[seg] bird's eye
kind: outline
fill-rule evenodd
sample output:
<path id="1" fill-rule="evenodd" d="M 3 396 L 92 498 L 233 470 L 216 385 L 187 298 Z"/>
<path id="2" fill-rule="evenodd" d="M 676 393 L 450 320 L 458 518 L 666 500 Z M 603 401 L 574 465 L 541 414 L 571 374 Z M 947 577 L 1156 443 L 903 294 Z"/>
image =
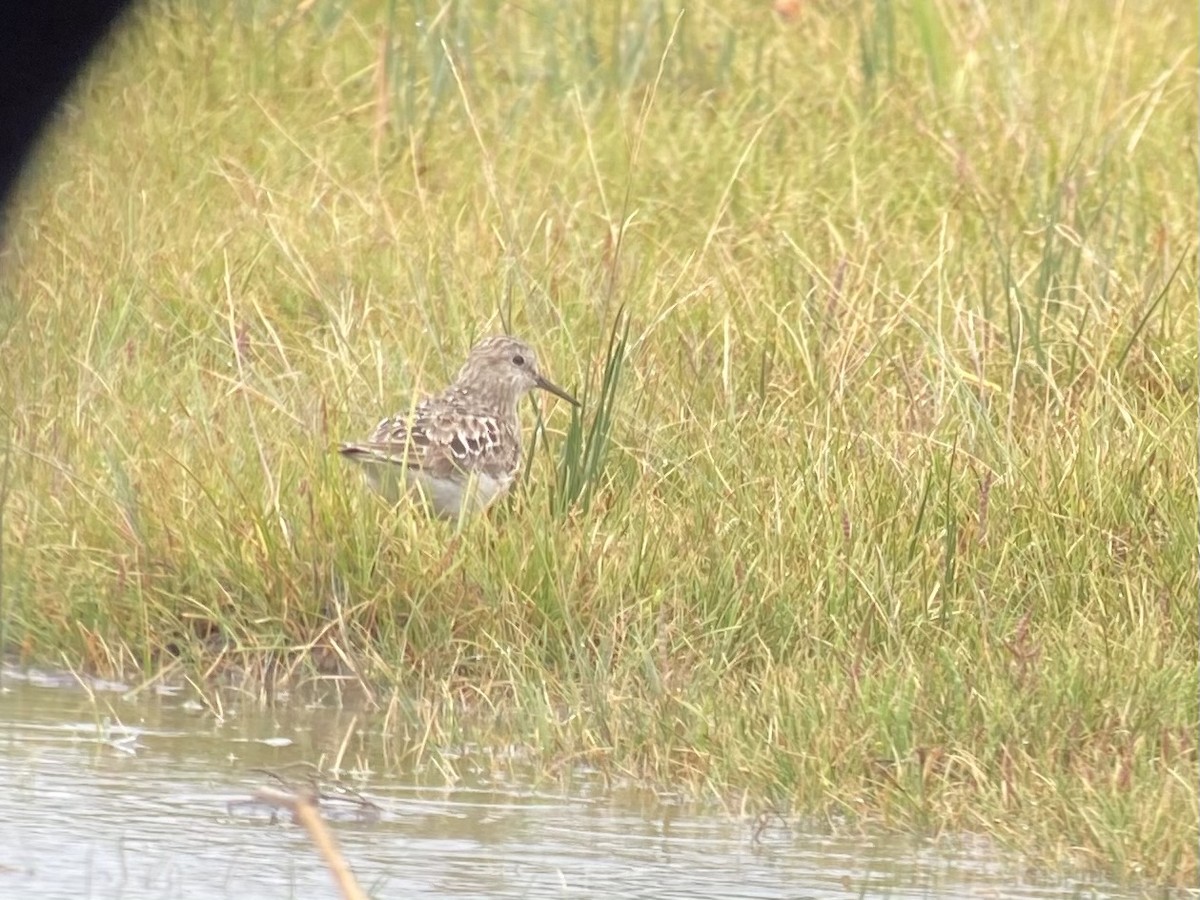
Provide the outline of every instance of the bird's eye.
<path id="1" fill-rule="evenodd" d="M 512 361 L 514 365 L 520 367 L 524 365 L 526 361 L 523 355 L 518 354 L 513 356 Z"/>

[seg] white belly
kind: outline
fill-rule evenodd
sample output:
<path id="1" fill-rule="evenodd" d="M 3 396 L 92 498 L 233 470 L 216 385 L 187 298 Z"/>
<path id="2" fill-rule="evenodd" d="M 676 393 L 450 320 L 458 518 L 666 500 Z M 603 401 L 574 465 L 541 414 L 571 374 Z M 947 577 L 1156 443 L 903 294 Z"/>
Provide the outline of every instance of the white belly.
<path id="1" fill-rule="evenodd" d="M 397 502 L 406 494 L 427 507 L 432 514 L 443 519 L 456 520 L 484 510 L 511 487 L 512 477 L 496 478 L 476 472 L 463 479 L 437 478 L 422 472 L 405 471 L 403 487 L 400 480 L 401 468 L 393 464 L 378 464 L 365 466 L 371 485 L 391 502 Z"/>
<path id="2" fill-rule="evenodd" d="M 511 485 L 511 478 L 501 480 L 479 473 L 473 473 L 466 480 L 434 478 L 423 473 L 409 474 L 409 486 L 429 507 L 435 516 L 447 519 L 456 520 L 463 516 L 483 511 Z"/>

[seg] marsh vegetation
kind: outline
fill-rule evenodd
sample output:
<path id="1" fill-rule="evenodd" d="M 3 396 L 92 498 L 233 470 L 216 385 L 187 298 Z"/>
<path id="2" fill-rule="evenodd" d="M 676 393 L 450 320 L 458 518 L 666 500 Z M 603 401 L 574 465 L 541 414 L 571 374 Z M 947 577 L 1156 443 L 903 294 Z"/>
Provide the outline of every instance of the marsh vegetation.
<path id="1" fill-rule="evenodd" d="M 105 673 L 159 672 L 268 687 L 334 677 L 356 682 L 423 746 L 462 735 L 520 741 L 548 767 L 579 762 L 739 804 L 922 831 L 985 832 L 1037 857 L 1167 884 L 1197 879 L 1197 750 L 1196 5 L 1175 2 L 974 4 L 926 0 L 808 3 L 783 20 L 765 3 L 318 3 L 146 4 L 79 87 L 15 210 L 5 255 L 0 409 L 4 410 L 2 643 L 15 655 Z M 424 389 L 443 385 L 475 337 L 508 327 L 532 340 L 554 378 L 586 401 L 582 412 L 525 410 L 533 451 L 515 496 L 452 540 L 454 528 L 378 502 L 333 450 Z"/>

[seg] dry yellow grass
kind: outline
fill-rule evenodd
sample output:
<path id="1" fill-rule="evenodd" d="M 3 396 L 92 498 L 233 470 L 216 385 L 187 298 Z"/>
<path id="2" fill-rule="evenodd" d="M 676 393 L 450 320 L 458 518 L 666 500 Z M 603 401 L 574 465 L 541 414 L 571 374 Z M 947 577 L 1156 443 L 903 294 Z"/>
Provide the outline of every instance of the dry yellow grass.
<path id="1" fill-rule="evenodd" d="M 722 797 L 744 789 L 758 804 L 896 827 L 985 831 L 1038 856 L 1170 884 L 1197 880 L 1197 742 L 1196 7 L 1181 3 L 985 5 L 944 2 L 807 4 L 783 22 L 765 4 L 589 5 L 492 3 L 243 5 L 219 13 L 185 2 L 145 9 L 77 93 L 15 215 L 4 288 L 0 406 L 5 412 L 2 641 L 19 654 L 113 671 L 180 663 L 194 674 L 302 680 L 349 672 L 381 700 L 408 696 L 429 740 L 467 725 L 528 742 L 550 763 L 575 758 Z M 424 387 L 442 382 L 475 336 L 505 324 L 532 338 L 558 379 L 591 399 L 580 422 L 553 410 L 519 496 L 448 549 L 448 529 L 379 504 L 330 450 Z M 624 353 L 608 352 L 622 306 L 630 329 Z"/>

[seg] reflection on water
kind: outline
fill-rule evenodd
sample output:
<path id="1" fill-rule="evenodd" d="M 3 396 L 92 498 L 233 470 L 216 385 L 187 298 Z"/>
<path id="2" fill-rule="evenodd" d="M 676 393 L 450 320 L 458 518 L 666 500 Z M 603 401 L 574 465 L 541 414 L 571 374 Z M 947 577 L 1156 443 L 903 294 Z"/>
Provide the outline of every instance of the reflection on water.
<path id="1" fill-rule="evenodd" d="M 398 776 L 383 758 L 382 722 L 361 713 L 318 707 L 266 710 L 252 704 L 226 707 L 220 718 L 182 694 L 167 692 L 127 699 L 118 685 L 63 686 L 64 680 L 6 669 L 0 682 L 0 897 L 82 898 L 334 898 L 337 894 L 302 830 L 246 803 L 254 789 L 271 782 L 259 769 L 293 772 L 295 764 L 340 760 L 344 778 L 378 809 L 378 815 L 358 816 L 350 803 L 329 807 L 337 838 L 362 885 L 375 897 L 653 897 L 732 898 L 973 897 L 1036 898 L 1137 896 L 1099 884 L 1028 879 L 1016 862 L 963 840 L 953 847 L 911 839 L 806 834 L 772 824 L 754 841 L 755 825 L 641 791 L 609 789 L 582 773 L 563 789 L 536 789 L 513 762 L 482 753 L 457 760 L 454 775 L 433 770 Z"/>

